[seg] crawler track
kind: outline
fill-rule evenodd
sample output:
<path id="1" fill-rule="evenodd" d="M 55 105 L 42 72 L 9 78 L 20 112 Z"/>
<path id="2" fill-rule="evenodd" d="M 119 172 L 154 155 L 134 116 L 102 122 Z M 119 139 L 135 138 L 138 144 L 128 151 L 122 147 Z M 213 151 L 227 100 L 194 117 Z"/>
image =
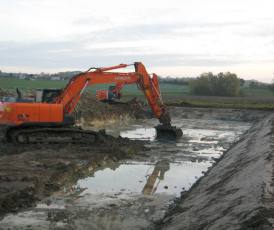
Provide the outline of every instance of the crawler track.
<path id="1" fill-rule="evenodd" d="M 65 127 L 67 128 L 59 127 L 30 127 L 26 128 L 12 128 L 7 131 L 7 141 L 9 142 L 21 144 L 28 144 L 47 143 L 47 144 L 51 143 L 55 144 L 62 143 L 87 144 L 91 144 L 101 140 L 103 140 L 103 135 L 100 135 L 100 132 L 88 131 L 75 127 Z"/>

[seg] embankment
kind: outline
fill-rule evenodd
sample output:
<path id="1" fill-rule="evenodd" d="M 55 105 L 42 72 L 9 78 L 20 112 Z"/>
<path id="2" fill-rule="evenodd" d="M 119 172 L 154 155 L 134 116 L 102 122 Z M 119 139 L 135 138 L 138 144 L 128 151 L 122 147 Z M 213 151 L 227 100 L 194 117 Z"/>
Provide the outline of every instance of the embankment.
<path id="1" fill-rule="evenodd" d="M 265 118 L 254 125 L 238 142 L 234 144 L 208 172 L 186 193 L 182 195 L 176 206 L 172 208 L 163 220 L 155 226 L 155 229 L 169 230 L 182 229 L 188 230 L 208 229 L 212 230 L 243 229 L 257 229 L 264 230 L 273 229 L 273 171 L 274 115 L 270 114 Z"/>

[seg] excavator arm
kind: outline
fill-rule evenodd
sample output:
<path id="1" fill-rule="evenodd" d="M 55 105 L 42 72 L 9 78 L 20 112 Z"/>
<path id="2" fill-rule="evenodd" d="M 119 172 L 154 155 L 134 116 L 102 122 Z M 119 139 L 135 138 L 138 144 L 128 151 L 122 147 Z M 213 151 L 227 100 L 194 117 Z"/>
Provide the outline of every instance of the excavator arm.
<path id="1" fill-rule="evenodd" d="M 160 123 L 164 125 L 170 126 L 171 119 L 163 102 L 159 86 L 158 78 L 156 74 L 152 74 L 152 79 L 147 72 L 145 67 L 142 63 L 138 62 L 134 63 L 135 68 L 135 72 L 139 75 L 139 79 L 138 83 L 140 88 L 143 92 L 155 116 L 159 119 Z"/>
<path id="2" fill-rule="evenodd" d="M 149 74 L 148 74 L 144 65 L 139 62 L 134 62 L 135 72 L 131 72 L 127 73 L 123 72 L 107 72 L 107 71 L 116 69 L 125 68 L 131 65 L 121 64 L 117 66 L 102 68 L 96 68 L 92 71 L 88 71 L 80 74 L 73 77 L 56 100 L 56 104 L 57 103 L 63 104 L 64 112 L 68 114 L 73 112 L 75 107 L 80 99 L 86 87 L 90 85 L 101 84 L 114 83 L 122 87 L 123 85 L 128 84 L 137 84 L 138 86 L 143 92 L 152 110 L 154 115 L 158 118 L 161 124 L 170 126 L 171 119 L 162 100 L 161 93 L 159 87 L 158 78 L 156 74 L 153 74 L 151 78 Z"/>
<path id="3" fill-rule="evenodd" d="M 157 133 L 157 137 L 161 139 L 165 139 L 166 137 L 177 138 L 182 136 L 182 131 L 174 126 L 171 126 L 171 119 L 163 102 L 159 86 L 158 78 L 156 74 L 152 74 L 152 78 L 148 73 L 144 65 L 140 62 L 134 62 L 135 72 L 109 72 L 107 71 L 118 69 L 125 68 L 132 65 L 122 64 L 111 67 L 96 68 L 92 68 L 85 72 L 80 74 L 73 77 L 67 85 L 62 92 L 59 97 L 56 98 L 56 103 L 62 104 L 64 109 L 64 114 L 69 114 L 73 112 L 75 107 L 80 99 L 86 87 L 90 85 L 101 84 L 115 84 L 121 87 L 127 84 L 137 84 L 138 88 L 142 90 L 150 106 L 155 117 L 159 119 L 161 125 L 155 126 Z"/>

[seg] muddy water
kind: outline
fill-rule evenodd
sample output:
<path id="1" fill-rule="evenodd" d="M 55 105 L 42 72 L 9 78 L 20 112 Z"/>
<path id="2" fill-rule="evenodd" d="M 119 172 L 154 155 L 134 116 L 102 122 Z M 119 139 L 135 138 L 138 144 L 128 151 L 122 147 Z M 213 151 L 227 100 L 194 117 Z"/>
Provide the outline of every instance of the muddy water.
<path id="1" fill-rule="evenodd" d="M 200 119 L 181 119 L 174 117 L 173 124 L 183 129 L 184 136 L 176 142 L 159 142 L 155 139 L 156 133 L 152 127 L 157 124 L 157 120 L 141 120 L 117 126 L 106 127 L 106 131 L 111 134 L 136 139 L 148 140 L 147 146 L 150 150 L 140 154 L 133 159 L 109 165 L 89 176 L 80 180 L 74 185 L 65 188 L 61 191 L 42 201 L 35 207 L 17 214 L 7 215 L 0 223 L 0 229 L 145 229 L 152 223 L 162 218 L 170 204 L 184 191 L 189 189 L 193 184 L 213 163 L 213 158 L 218 158 L 229 147 L 231 143 L 239 139 L 242 133 L 249 129 L 251 124 L 246 122 Z"/>

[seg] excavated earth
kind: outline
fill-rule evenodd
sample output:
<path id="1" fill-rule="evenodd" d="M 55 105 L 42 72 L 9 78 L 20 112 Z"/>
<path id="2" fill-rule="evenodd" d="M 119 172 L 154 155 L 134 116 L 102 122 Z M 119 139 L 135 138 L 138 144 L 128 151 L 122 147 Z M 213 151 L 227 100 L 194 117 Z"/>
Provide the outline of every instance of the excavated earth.
<path id="1" fill-rule="evenodd" d="M 188 192 L 184 193 L 174 206 L 170 210 L 163 220 L 159 221 L 152 229 L 170 230 L 181 229 L 191 230 L 196 229 L 224 230 L 229 229 L 250 229 L 267 230 L 273 229 L 274 225 L 274 186 L 273 188 L 274 164 L 274 114 L 269 114 L 268 116 L 254 124 L 249 131 L 242 136 L 240 140 L 233 145 L 203 177 L 199 179 L 196 183 Z"/>
<path id="2" fill-rule="evenodd" d="M 52 144 L 16 145 L 8 143 L 4 140 L 4 129 L 0 127 L 0 217 L 9 212 L 17 211 L 21 208 L 28 207 L 34 205 L 36 201 L 48 196 L 53 192 L 58 190 L 69 183 L 75 183 L 79 178 L 98 170 L 104 165 L 119 161 L 121 159 L 130 158 L 141 150 L 145 150 L 144 143 L 139 141 L 132 141 L 127 138 L 113 137 L 99 131 L 100 141 L 96 142 L 86 140 L 86 144 Z M 135 100 L 130 102 L 113 106 L 98 102 L 90 93 L 85 93 L 78 108 L 81 113 L 81 122 L 91 126 L 96 125 L 100 121 L 112 120 L 115 121 L 127 118 L 134 118 L 138 116 L 147 116 L 140 103 Z M 0 97 L 7 96 L 15 96 L 14 91 L 0 90 Z M 34 93 L 31 91 L 26 91 L 23 96 L 29 96 Z"/>
<path id="3" fill-rule="evenodd" d="M 126 138 L 108 136 L 101 132 L 103 142 L 76 145 L 19 145 L 15 146 L 1 141 L 0 146 L 0 229 L 186 229 L 196 230 L 209 229 L 273 229 L 273 173 L 274 115 L 270 112 L 242 110 L 178 108 L 174 107 L 170 109 L 175 124 L 185 128 L 185 134 L 182 141 L 175 144 L 163 144 L 156 142 L 133 141 Z M 128 160 L 136 163 L 135 167 L 137 171 L 126 171 L 126 177 L 133 177 L 137 173 L 141 173 L 141 169 L 136 162 L 162 162 L 170 161 L 168 172 L 175 166 L 175 181 L 180 182 L 186 176 L 177 172 L 183 162 L 184 168 L 192 163 L 196 167 L 204 164 L 205 170 L 204 175 L 198 179 L 194 185 L 189 183 L 189 190 L 181 190 L 181 195 L 171 202 L 169 198 L 163 199 L 161 193 L 148 196 L 139 196 L 129 201 L 125 193 L 126 187 L 118 191 L 121 197 L 113 203 L 113 197 L 106 197 L 102 194 L 96 195 L 89 194 L 83 195 L 80 187 L 76 189 L 74 185 L 87 178 L 96 179 L 93 175 L 111 180 L 115 177 L 114 172 L 119 173 L 119 163 L 125 168 L 130 167 Z M 93 128 L 101 128 L 103 123 L 120 124 L 112 128 L 113 132 L 122 130 L 128 120 L 136 118 L 149 118 L 151 116 L 140 103 L 133 101 L 127 104 L 107 105 L 96 102 L 88 93 L 83 99 L 78 109 L 81 114 L 80 124 Z M 64 188 L 73 187 L 77 190 L 77 200 L 68 195 L 69 202 L 64 209 L 55 206 L 53 194 L 63 192 Z M 149 136 L 149 129 L 143 128 L 143 123 L 147 120 L 149 127 L 157 122 L 144 119 L 141 124 L 135 122 L 132 127 L 141 127 L 144 136 Z M 209 151 L 217 150 L 221 152 L 218 159 L 212 156 L 212 152 L 206 152 L 208 145 L 212 145 Z M 106 168 L 114 168 L 109 177 L 105 177 Z M 234 132 L 240 137 L 230 139 L 229 135 Z M 168 191 L 172 186 L 163 186 L 163 190 Z M 111 200 L 106 207 L 100 201 L 107 202 Z M 46 213 L 46 218 L 42 217 L 41 210 Z M 237 125 L 245 130 L 238 130 Z M 30 217 L 34 212 L 36 217 Z M 185 148 L 192 148 L 192 152 Z M 97 181 L 99 189 L 101 183 Z M 110 180 L 106 182 L 113 185 Z M 128 137 L 131 132 L 126 132 Z M 206 167 L 211 165 L 207 171 Z M 122 177 L 118 180 L 124 181 Z"/>

